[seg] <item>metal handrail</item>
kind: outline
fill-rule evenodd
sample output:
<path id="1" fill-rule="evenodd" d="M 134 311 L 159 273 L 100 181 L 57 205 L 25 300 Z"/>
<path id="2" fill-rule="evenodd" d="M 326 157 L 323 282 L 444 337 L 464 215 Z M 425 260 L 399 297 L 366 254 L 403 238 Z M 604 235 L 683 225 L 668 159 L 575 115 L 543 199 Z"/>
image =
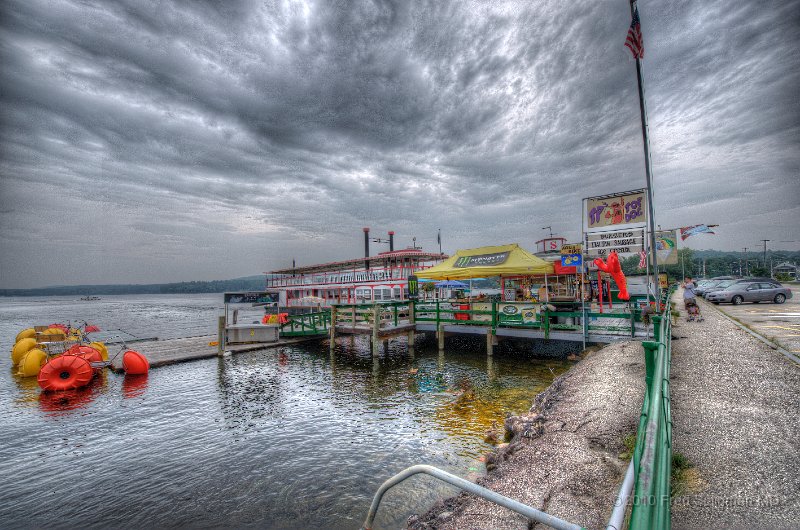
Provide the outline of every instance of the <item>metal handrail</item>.
<path id="1" fill-rule="evenodd" d="M 647 387 L 644 397 L 633 457 L 629 466 L 607 526 L 607 530 L 621 530 L 631 492 L 635 489 L 635 498 L 629 528 L 633 530 L 657 528 L 670 529 L 670 497 L 671 449 L 672 437 L 669 389 L 669 378 L 671 358 L 671 325 L 669 301 L 673 292 L 673 287 L 659 300 L 664 308 L 660 315 L 654 316 L 654 340 L 644 342 Z"/>
<path id="2" fill-rule="evenodd" d="M 563 520 L 509 498 L 430 465 L 416 465 L 405 469 L 384 482 L 376 492 L 362 530 L 371 530 L 379 506 L 383 496 L 389 489 L 412 476 L 421 473 L 426 474 L 499 505 L 516 512 L 536 522 L 561 530 L 580 530 L 584 527 Z"/>

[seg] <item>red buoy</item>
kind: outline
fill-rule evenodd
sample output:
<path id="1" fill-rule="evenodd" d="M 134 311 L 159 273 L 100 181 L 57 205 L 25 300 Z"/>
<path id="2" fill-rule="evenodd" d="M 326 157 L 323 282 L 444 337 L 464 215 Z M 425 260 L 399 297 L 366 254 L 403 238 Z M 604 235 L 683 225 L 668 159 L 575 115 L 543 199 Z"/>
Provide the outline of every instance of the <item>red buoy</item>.
<path id="1" fill-rule="evenodd" d="M 91 366 L 89 361 L 79 356 L 71 355 L 62 355 L 47 362 L 41 369 L 38 376 L 38 383 L 41 388 L 46 391 L 57 391 L 77 389 L 86 386 L 92 379 L 95 373 Z"/>
<path id="2" fill-rule="evenodd" d="M 124 352 L 123 357 L 123 369 L 126 374 L 135 375 L 144 375 L 148 373 L 149 369 L 149 363 L 144 355 L 136 351 L 129 350 Z"/>

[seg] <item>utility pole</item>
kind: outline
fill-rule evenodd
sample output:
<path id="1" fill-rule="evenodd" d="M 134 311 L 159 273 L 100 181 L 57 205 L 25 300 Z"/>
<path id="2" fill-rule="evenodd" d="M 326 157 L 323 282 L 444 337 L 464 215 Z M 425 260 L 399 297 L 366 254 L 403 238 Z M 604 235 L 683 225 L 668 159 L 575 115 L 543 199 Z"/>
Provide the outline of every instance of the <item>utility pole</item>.
<path id="1" fill-rule="evenodd" d="M 766 270 L 767 266 L 766 254 L 767 248 L 767 242 L 772 241 L 767 239 L 762 239 L 761 241 L 763 242 L 764 246 L 763 256 L 764 262 L 764 267 Z"/>
<path id="2" fill-rule="evenodd" d="M 745 256 L 745 276 L 749 276 L 749 271 L 747 251 L 747 247 L 743 247 L 743 249 Z"/>
<path id="3" fill-rule="evenodd" d="M 685 250 L 684 253 L 681 254 L 681 260 L 682 272 L 681 281 L 686 278 L 685 271 Z"/>

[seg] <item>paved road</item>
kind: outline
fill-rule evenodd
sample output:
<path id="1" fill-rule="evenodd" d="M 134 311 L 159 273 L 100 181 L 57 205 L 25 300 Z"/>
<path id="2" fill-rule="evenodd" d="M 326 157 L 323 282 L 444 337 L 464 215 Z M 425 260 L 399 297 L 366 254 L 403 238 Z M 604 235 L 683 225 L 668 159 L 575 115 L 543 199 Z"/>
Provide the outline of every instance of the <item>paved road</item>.
<path id="1" fill-rule="evenodd" d="M 715 306 L 728 315 L 738 320 L 763 336 L 782 346 L 789 351 L 795 353 L 800 353 L 800 286 L 790 286 L 794 296 L 781 305 L 770 303 L 763 303 L 757 304 L 747 303 L 737 306 L 730 304 L 722 304 Z"/>

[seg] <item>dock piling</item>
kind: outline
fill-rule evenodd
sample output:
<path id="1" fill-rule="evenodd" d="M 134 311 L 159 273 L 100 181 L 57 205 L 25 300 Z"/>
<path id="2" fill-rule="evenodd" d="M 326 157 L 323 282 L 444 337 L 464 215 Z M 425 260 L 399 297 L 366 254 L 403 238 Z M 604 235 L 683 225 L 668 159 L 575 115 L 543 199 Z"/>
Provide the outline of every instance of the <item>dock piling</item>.
<path id="1" fill-rule="evenodd" d="M 225 326 L 226 318 L 223 314 L 218 317 L 218 355 L 221 356 L 224 354 L 225 348 Z"/>
<path id="2" fill-rule="evenodd" d="M 379 351 L 380 339 L 379 335 L 380 327 L 380 308 L 378 304 L 373 305 L 372 317 L 373 323 L 372 337 L 373 351 L 373 355 L 377 355 Z"/>
<path id="3" fill-rule="evenodd" d="M 336 328 L 337 320 L 337 309 L 335 305 L 331 307 L 330 327 L 329 332 L 329 339 L 330 343 L 329 345 L 330 353 L 333 354 L 335 347 Z"/>

